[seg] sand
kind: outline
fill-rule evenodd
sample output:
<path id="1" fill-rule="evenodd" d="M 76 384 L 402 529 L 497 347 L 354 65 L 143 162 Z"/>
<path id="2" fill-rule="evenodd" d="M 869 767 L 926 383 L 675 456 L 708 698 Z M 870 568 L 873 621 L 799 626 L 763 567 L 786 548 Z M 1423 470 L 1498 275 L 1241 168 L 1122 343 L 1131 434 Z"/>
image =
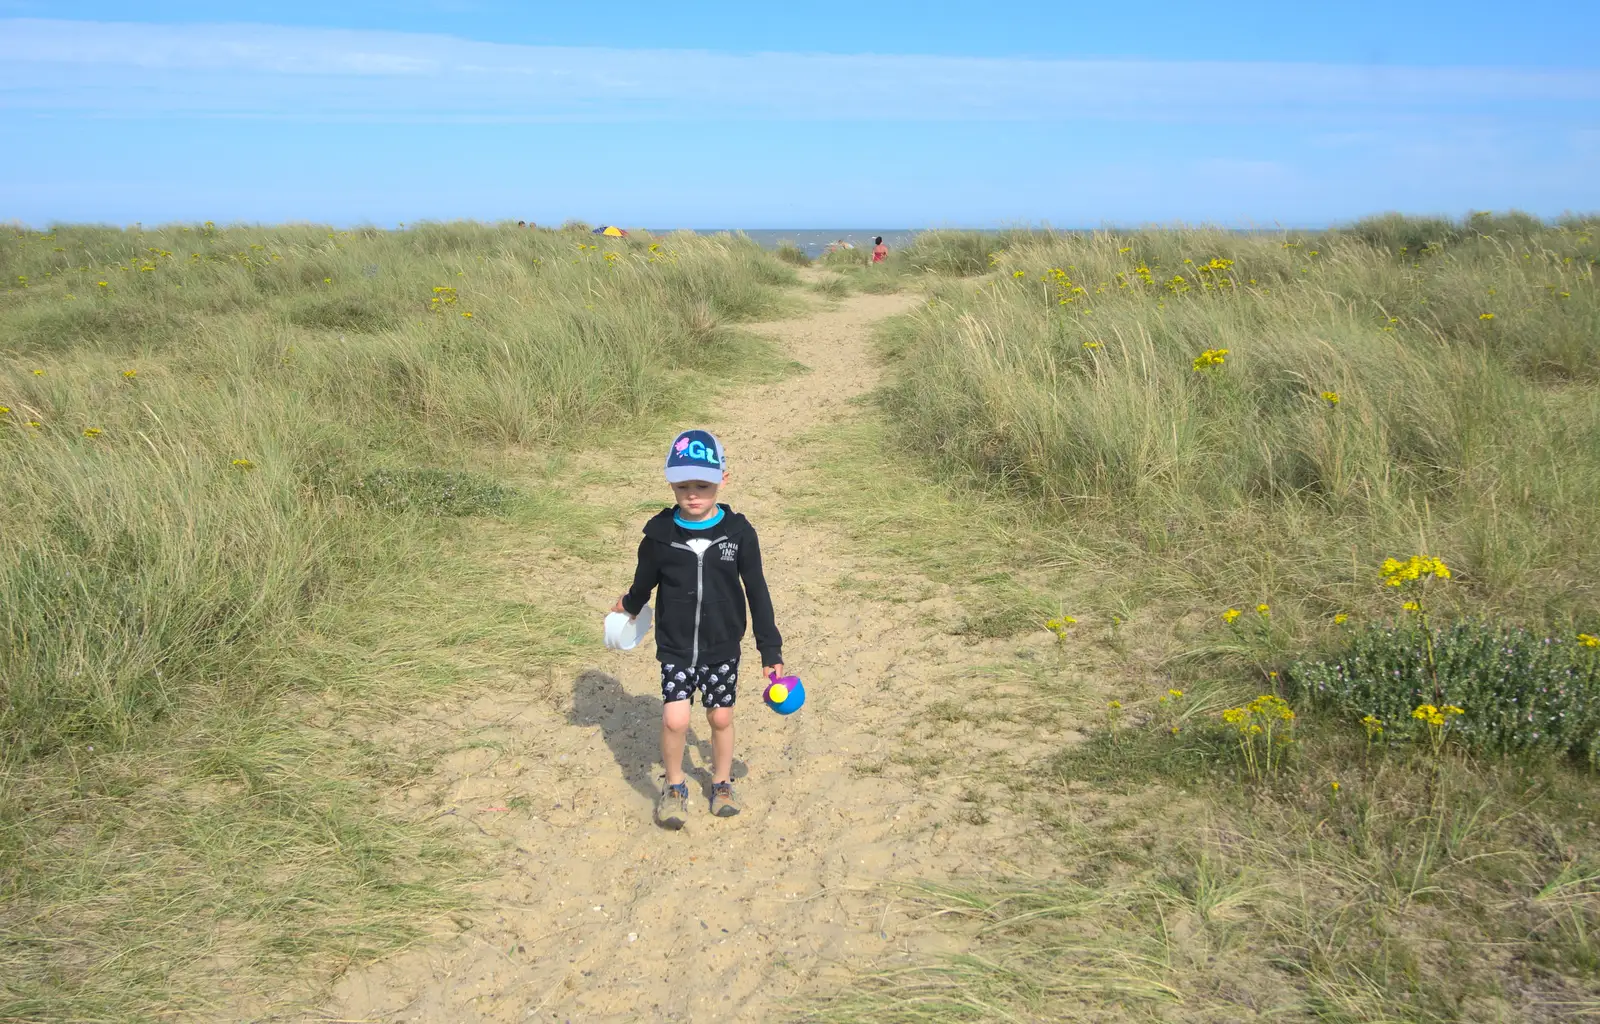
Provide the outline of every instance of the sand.
<path id="1" fill-rule="evenodd" d="M 915 731 L 919 713 L 996 655 L 995 644 L 948 633 L 956 611 L 945 581 L 915 580 L 829 528 L 787 524 L 785 497 L 813 466 L 800 436 L 821 424 L 866 414 L 856 400 L 880 379 L 867 339 L 873 322 L 913 307 L 917 297 L 857 295 L 794 319 L 757 326 L 810 371 L 735 392 L 709 415 L 736 472 L 725 497 L 758 526 L 790 669 L 807 681 L 808 704 L 787 718 L 763 708 L 747 669 L 738 706 L 735 778 L 744 813 L 725 820 L 708 815 L 709 732 L 697 708 L 689 742 L 691 817 L 682 832 L 664 831 L 651 822 L 660 773 L 658 673 L 651 641 L 632 652 L 608 652 L 600 644 L 601 617 L 630 578 L 634 548 L 660 469 L 654 451 L 617 470 L 618 485 L 595 486 L 584 498 L 617 510 L 613 561 L 600 565 L 524 549 L 511 555 L 531 601 L 566 592 L 594 613 L 596 649 L 588 663 L 538 677 L 526 686 L 428 708 L 395 728 L 408 737 L 454 735 L 460 748 L 425 782 L 395 796 L 413 810 L 435 808 L 491 866 L 476 892 L 484 908 L 465 929 L 441 921 L 438 938 L 341 978 L 314 1019 L 373 1021 L 771 1021 L 785 1018 L 858 972 L 909 954 L 958 948 L 963 940 L 920 917 L 890 882 L 1037 871 L 1029 823 L 994 805 L 978 824 L 962 818 L 962 796 L 985 777 L 984 736 L 968 732 L 938 741 L 966 744 L 952 771 L 876 773 Z M 838 584 L 849 573 L 889 579 L 908 600 L 885 602 Z M 747 636 L 745 666 L 760 664 Z"/>

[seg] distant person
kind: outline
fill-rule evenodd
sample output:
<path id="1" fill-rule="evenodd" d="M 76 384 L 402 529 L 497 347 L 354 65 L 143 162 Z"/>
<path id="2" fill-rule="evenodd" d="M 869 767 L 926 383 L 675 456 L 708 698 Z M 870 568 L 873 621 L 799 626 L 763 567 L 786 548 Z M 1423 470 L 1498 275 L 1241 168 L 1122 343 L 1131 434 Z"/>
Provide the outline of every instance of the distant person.
<path id="1" fill-rule="evenodd" d="M 519 228 L 524 228 L 527 226 L 524 221 L 520 220 L 516 223 Z"/>
<path id="2" fill-rule="evenodd" d="M 872 251 L 872 263 L 878 263 L 882 262 L 887 259 L 888 249 L 881 235 L 874 238 L 874 248 Z"/>
<path id="3" fill-rule="evenodd" d="M 721 818 L 740 813 L 731 784 L 734 747 L 733 712 L 739 678 L 741 641 L 747 628 L 747 601 L 764 674 L 783 676 L 782 642 L 764 575 L 756 530 L 745 517 L 715 499 L 726 479 L 722 444 L 709 431 L 694 429 L 680 432 L 668 452 L 664 471 L 675 501 L 645 523 L 633 584 L 611 609 L 636 618 L 654 591 L 657 653 L 661 671 L 662 713 L 661 744 L 665 775 L 655 811 L 656 824 L 666 829 L 681 829 L 687 821 L 688 789 L 683 767 L 692 700 L 698 691 L 712 732 L 712 788 L 709 812 Z"/>

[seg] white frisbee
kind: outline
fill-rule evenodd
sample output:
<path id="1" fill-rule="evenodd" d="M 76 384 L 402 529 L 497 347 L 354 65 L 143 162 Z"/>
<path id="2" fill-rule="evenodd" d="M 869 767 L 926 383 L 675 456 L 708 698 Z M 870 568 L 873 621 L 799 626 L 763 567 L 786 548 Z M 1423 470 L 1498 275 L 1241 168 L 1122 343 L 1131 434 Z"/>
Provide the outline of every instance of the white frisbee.
<path id="1" fill-rule="evenodd" d="M 639 614 L 631 620 L 625 613 L 613 612 L 606 616 L 604 624 L 604 640 L 607 648 L 615 650 L 630 650 L 637 646 L 649 630 L 652 622 L 652 613 L 650 605 L 646 604 L 640 610 Z"/>

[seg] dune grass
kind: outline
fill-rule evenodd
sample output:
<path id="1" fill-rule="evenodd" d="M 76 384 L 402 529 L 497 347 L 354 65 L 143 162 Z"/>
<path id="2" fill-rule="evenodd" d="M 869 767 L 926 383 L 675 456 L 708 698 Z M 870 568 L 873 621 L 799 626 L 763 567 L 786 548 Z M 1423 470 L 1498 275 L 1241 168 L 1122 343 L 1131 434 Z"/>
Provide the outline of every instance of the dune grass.
<path id="1" fill-rule="evenodd" d="M 1280 628 L 1311 633 L 1333 613 L 1378 612 L 1369 583 L 1378 561 L 1426 549 L 1458 569 L 1451 593 L 1467 606 L 1542 624 L 1593 625 L 1600 610 L 1600 539 L 1592 512 L 1600 503 L 1600 298 L 1593 272 L 1600 245 L 1587 221 L 1550 228 L 1483 221 L 1417 248 L 1415 234 L 1385 220 L 1321 237 L 1186 231 L 1014 238 L 985 277 L 943 283 L 926 309 L 902 320 L 886 338 L 897 376 L 885 400 L 903 435 L 950 470 L 1028 501 L 1090 555 L 1074 571 L 1203 609 L 1269 602 Z M 1208 350 L 1220 362 L 1197 367 Z M 1389 236 L 1412 240 L 1387 249 Z"/>
<path id="2" fill-rule="evenodd" d="M 1595 223 L 1544 224 L 1515 215 L 1454 222 L 1380 218 L 1321 235 L 1245 235 L 1199 230 L 1088 234 L 922 235 L 913 258 L 930 271 L 931 302 L 881 331 L 890 373 L 877 416 L 822 439 L 824 467 L 798 514 L 836 522 L 895 562 L 961 585 L 966 614 L 949 628 L 995 638 L 1057 626 L 1059 663 L 1041 666 L 1026 645 L 1010 670 L 1035 681 L 1033 696 L 999 696 L 971 712 L 1065 736 L 1051 755 L 995 754 L 985 801 L 1001 802 L 1058 847 L 1061 867 L 1052 880 L 987 878 L 899 891 L 968 936 L 967 955 L 894 959 L 821 1005 L 817 1020 L 1517 1021 L 1576 1018 L 1600 1012 L 1594 933 L 1600 922 L 1600 786 L 1586 760 L 1505 717 L 1506 742 L 1468 744 L 1489 722 L 1393 713 L 1437 665 L 1444 686 L 1514 704 L 1516 680 L 1500 677 L 1492 638 L 1514 625 L 1530 651 L 1552 636 L 1574 668 L 1553 668 L 1564 699 L 1591 700 L 1600 556 L 1600 297 L 1594 289 Z M 1411 650 L 1406 694 L 1384 694 L 1386 720 L 1363 726 L 1342 702 L 1309 700 L 1288 678 L 1299 659 L 1400 661 Z M 1421 553 L 1444 559 L 1452 578 L 1386 588 L 1379 564 Z M 1471 618 L 1495 624 L 1481 636 L 1458 623 Z M 1275 724 L 1274 740 L 1248 732 L 1251 723 Z"/>
<path id="3" fill-rule="evenodd" d="M 402 232 L 206 226 L 143 231 L 70 227 L 0 238 L 0 326 L 9 347 L 0 357 L 0 619 L 0 1019 L 130 1021 L 210 1014 L 286 995 L 285 975 L 335 968 L 415 939 L 441 914 L 464 905 L 463 866 L 428 822 L 402 819 L 379 805 L 373 790 L 427 770 L 337 724 L 394 708 L 480 672 L 560 658 L 573 648 L 580 627 L 554 607 L 497 603 L 485 567 L 464 548 L 472 519 L 497 518 L 581 544 L 592 524 L 553 489 L 521 490 L 599 434 L 681 406 L 684 395 L 762 366 L 765 350 L 730 325 L 779 310 L 792 272 L 741 238 L 604 239 L 467 224 L 424 224 Z"/>

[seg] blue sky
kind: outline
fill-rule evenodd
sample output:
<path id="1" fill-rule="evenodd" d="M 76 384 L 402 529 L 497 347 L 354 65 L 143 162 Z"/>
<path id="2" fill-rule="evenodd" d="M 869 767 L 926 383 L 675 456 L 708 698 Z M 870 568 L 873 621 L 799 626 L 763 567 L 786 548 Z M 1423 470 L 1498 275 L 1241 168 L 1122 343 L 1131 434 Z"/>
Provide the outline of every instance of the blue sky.
<path id="1" fill-rule="evenodd" d="M 0 124 L 14 157 L 0 165 L 0 218 L 40 225 L 51 221 L 314 220 L 342 224 L 454 218 L 610 221 L 646 227 L 821 227 L 1188 222 L 1318 225 L 1391 209 L 1423 213 L 1519 208 L 1548 216 L 1600 205 L 1600 5 L 1413 3 L 1166 5 L 815 3 L 799 5 L 611 3 L 598 4 L 399 0 L 383 3 L 153 3 L 0 0 Z"/>

